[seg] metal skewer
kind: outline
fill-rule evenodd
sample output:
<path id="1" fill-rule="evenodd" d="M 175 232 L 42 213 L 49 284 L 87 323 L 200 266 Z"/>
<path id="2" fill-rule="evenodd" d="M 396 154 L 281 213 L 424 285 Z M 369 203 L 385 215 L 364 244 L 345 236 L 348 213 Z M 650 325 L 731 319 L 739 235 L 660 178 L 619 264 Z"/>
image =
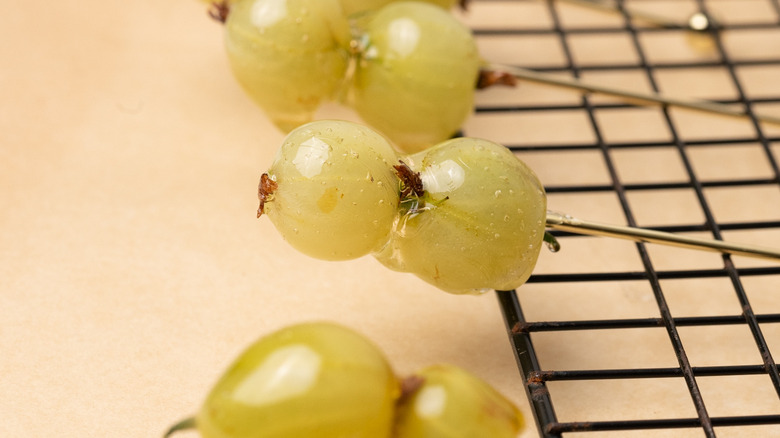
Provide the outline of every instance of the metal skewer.
<path id="1" fill-rule="evenodd" d="M 583 92 L 601 94 L 625 99 L 644 104 L 657 104 L 666 106 L 683 108 L 707 113 L 739 118 L 746 118 L 752 115 L 744 109 L 735 109 L 726 105 L 704 100 L 677 98 L 657 93 L 641 93 L 586 83 L 578 79 L 569 79 L 557 77 L 523 68 L 489 63 L 483 69 L 490 71 L 503 72 L 520 80 L 573 89 Z M 705 14 L 700 12 L 691 15 L 687 21 L 679 21 L 670 18 L 633 9 L 625 9 L 632 18 L 637 18 L 659 27 L 685 29 L 696 32 L 701 32 L 711 29 L 714 24 L 713 20 Z M 623 13 L 615 4 L 599 0 L 558 0 L 610 13 Z M 757 114 L 753 113 L 752 116 L 759 121 L 776 125 L 780 125 L 780 117 Z"/>
<path id="2" fill-rule="evenodd" d="M 670 233 L 640 228 L 607 224 L 583 220 L 559 213 L 548 211 L 546 221 L 547 226 L 553 229 L 586 235 L 612 237 L 648 243 L 662 244 L 677 247 L 738 255 L 750 257 L 780 261 L 780 249 L 768 248 L 753 245 L 732 243 L 711 239 L 692 238 Z"/>
<path id="3" fill-rule="evenodd" d="M 579 80 L 561 78 L 527 69 L 517 67 L 488 63 L 483 68 L 490 71 L 503 72 L 522 80 L 574 89 L 586 92 L 603 94 L 646 103 L 657 104 L 677 107 L 726 116 L 742 118 L 751 116 L 746 110 L 732 108 L 726 105 L 708 101 L 669 97 L 658 93 L 646 94 L 630 91 L 611 88 L 593 84 L 589 84 Z M 752 114 L 757 120 L 768 123 L 780 125 L 780 117 Z"/>

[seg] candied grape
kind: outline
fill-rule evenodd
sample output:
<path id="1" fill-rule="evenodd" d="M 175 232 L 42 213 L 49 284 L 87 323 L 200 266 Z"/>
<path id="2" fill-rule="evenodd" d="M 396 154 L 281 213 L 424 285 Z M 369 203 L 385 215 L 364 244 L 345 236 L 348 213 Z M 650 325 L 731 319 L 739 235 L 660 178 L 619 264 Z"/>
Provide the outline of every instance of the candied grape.
<path id="1" fill-rule="evenodd" d="M 295 248 L 313 257 L 328 260 L 342 260 L 360 257 L 378 249 L 387 241 L 398 210 L 398 180 L 391 166 L 397 161 L 397 155 L 388 141 L 373 130 L 354 123 L 342 121 L 317 121 L 299 127 L 288 135 L 267 173 L 265 194 L 260 190 L 262 212 L 266 213 L 282 236 Z"/>
<path id="2" fill-rule="evenodd" d="M 471 138 L 458 138 L 441 143 L 426 151 L 405 158 L 410 171 L 421 174 L 423 196 L 411 194 L 400 201 L 402 213 L 397 219 L 389 243 L 375 255 L 380 262 L 393 269 L 412 273 L 446 291 L 454 293 L 479 293 L 490 289 L 505 290 L 517 288 L 528 279 L 536 262 L 543 241 L 546 213 L 546 199 L 543 187 L 533 171 L 506 148 L 490 141 Z"/>
<path id="3" fill-rule="evenodd" d="M 322 101 L 332 98 L 344 81 L 349 59 L 350 26 L 340 9 L 339 0 L 240 0 L 231 4 L 226 23 L 225 43 L 229 61 L 235 77 L 249 96 L 262 107 L 272 122 L 285 132 L 311 120 L 314 113 Z"/>
<path id="4" fill-rule="evenodd" d="M 377 347 L 355 332 L 335 324 L 322 322 L 314 322 L 291 326 L 262 338 L 248 348 L 229 368 L 212 389 L 195 419 L 195 423 L 203 438 L 338 438 L 342 437 L 371 438 L 390 437 L 395 403 L 400 393 L 399 383 L 383 354 Z"/>
<path id="5" fill-rule="evenodd" d="M 397 410 L 396 419 L 396 438 L 461 438 L 476 437 L 509 438 L 516 437 L 525 424 L 521 413 L 516 406 L 484 381 L 462 369 L 451 365 L 435 365 L 422 370 L 416 377 L 422 379 L 422 384 L 410 394 L 402 398 Z"/>
<path id="6" fill-rule="evenodd" d="M 421 2 L 399 2 L 390 4 L 358 21 L 357 26 L 361 35 L 358 59 L 350 90 L 351 104 L 363 120 L 384 134 L 406 152 L 416 152 L 449 138 L 456 133 L 472 110 L 475 89 L 480 63 L 476 45 L 469 29 L 442 8 Z"/>
<path id="7" fill-rule="evenodd" d="M 372 10 L 376 10 L 388 4 L 399 0 L 340 0 L 341 5 L 345 15 L 349 16 L 358 13 Z M 421 0 L 433 4 L 434 4 L 447 9 L 451 8 L 458 0 Z"/>

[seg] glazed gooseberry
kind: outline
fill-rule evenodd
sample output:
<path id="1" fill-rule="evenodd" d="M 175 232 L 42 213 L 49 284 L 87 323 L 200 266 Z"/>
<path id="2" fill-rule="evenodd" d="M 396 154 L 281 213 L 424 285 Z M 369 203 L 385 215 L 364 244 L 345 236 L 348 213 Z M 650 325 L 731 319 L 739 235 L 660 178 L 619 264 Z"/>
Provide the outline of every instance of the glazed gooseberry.
<path id="1" fill-rule="evenodd" d="M 313 257 L 326 260 L 342 260 L 360 257 L 379 249 L 387 240 L 397 213 L 398 203 L 398 181 L 391 166 L 398 158 L 390 143 L 375 131 L 358 124 L 342 121 L 317 121 L 299 127 L 288 135 L 266 175 L 262 177 L 260 185 L 261 209 L 260 214 L 265 213 L 285 239 L 298 250 Z"/>
<path id="2" fill-rule="evenodd" d="M 323 322 L 297 324 L 270 334 L 251 345 L 229 368 L 212 389 L 195 419 L 195 424 L 203 438 L 381 438 L 390 436 L 395 402 L 400 393 L 398 381 L 380 350 L 361 335 L 339 325 Z"/>
<path id="3" fill-rule="evenodd" d="M 515 438 L 524 425 L 523 416 L 515 405 L 483 380 L 459 367 L 444 364 L 427 367 L 415 374 L 412 378 L 418 380 L 417 387 L 400 400 L 397 410 L 395 424 L 395 438 L 466 438 L 479 437 L 502 438 Z"/>
<path id="4" fill-rule="evenodd" d="M 360 36 L 358 58 L 351 89 L 352 105 L 364 121 L 388 137 L 405 152 L 416 152 L 452 137 L 471 113 L 480 63 L 478 52 L 470 30 L 442 8 L 422 2 L 397 2 L 388 5 L 358 22 Z"/>
<path id="5" fill-rule="evenodd" d="M 332 98 L 344 81 L 349 58 L 350 27 L 340 8 L 338 0 L 238 0 L 230 4 L 225 25 L 225 47 L 234 76 L 246 92 L 265 112 L 270 119 L 284 132 L 312 120 L 313 114 L 322 102 Z"/>
<path id="6" fill-rule="evenodd" d="M 545 231 L 546 199 L 543 187 L 533 171 L 505 147 L 486 140 L 470 138 L 458 138 L 439 144 L 428 150 L 404 158 L 403 166 L 408 166 L 407 174 L 419 175 L 422 192 L 412 192 L 401 201 L 399 215 L 389 242 L 375 257 L 391 269 L 412 273 L 446 291 L 454 293 L 477 293 L 492 289 L 508 290 L 517 288 L 529 278 L 541 248 Z"/>

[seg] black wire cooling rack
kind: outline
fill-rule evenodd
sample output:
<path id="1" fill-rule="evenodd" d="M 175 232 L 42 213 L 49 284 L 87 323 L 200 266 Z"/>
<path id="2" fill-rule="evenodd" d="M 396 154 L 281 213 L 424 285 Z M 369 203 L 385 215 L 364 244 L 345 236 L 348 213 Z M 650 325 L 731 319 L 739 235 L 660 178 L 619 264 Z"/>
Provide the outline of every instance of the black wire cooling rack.
<path id="1" fill-rule="evenodd" d="M 463 133 L 486 137 L 497 124 L 511 127 L 500 141 L 540 169 L 550 200 L 623 224 L 714 238 L 780 246 L 780 129 L 759 120 L 756 114 L 780 110 L 780 3 L 776 0 L 615 0 L 615 12 L 595 11 L 575 2 L 559 0 L 474 0 L 467 16 L 485 58 L 555 76 L 597 81 L 639 91 L 683 94 L 746 110 L 747 118 L 734 119 L 661 105 L 648 106 L 606 96 L 549 88 L 539 90 L 520 81 L 516 91 L 485 91 L 478 101 L 477 112 Z M 701 257 L 689 250 L 665 249 L 642 243 L 605 244 L 603 238 L 557 233 L 564 250 L 548 257 L 553 268 L 540 267 L 526 286 L 497 293 L 540 436 L 553 437 L 587 432 L 591 436 L 780 436 L 780 375 L 772 348 L 780 339 L 780 265 L 715 254 Z M 685 26 L 695 12 L 717 20 L 711 27 L 695 33 Z M 660 26 L 637 19 L 636 10 L 674 19 Z M 580 166 L 597 166 L 600 176 L 579 180 Z M 573 357 L 566 351 L 574 344 L 591 354 Z M 648 198 L 665 207 L 651 211 L 641 207 Z M 499 20 L 479 21 L 500 7 Z M 750 218 L 740 213 L 746 204 L 752 208 Z"/>

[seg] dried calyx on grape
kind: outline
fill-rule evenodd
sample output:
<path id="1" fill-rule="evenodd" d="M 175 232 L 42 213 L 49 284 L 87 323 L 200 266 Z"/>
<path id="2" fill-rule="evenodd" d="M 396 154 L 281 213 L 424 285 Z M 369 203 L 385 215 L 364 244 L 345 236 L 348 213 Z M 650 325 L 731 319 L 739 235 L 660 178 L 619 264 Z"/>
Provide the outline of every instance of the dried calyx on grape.
<path id="1" fill-rule="evenodd" d="M 236 359 L 212 388 L 197 415 L 171 426 L 165 437 L 182 430 L 196 428 L 203 438 L 345 438 L 462 438 L 480 436 L 507 438 L 515 436 L 523 426 L 522 416 L 514 405 L 481 379 L 460 368 L 450 365 L 439 365 L 426 368 L 405 379 L 399 379 L 380 349 L 360 334 L 340 325 L 328 322 L 308 322 L 287 327 L 257 340 Z"/>
<path id="2" fill-rule="evenodd" d="M 406 163 L 399 159 L 399 164 L 393 166 L 400 181 L 400 191 L 399 195 L 402 200 L 408 199 L 409 196 L 413 196 L 421 199 L 425 193 L 420 173 L 412 170 Z"/>
<path id="3" fill-rule="evenodd" d="M 299 127 L 288 135 L 270 168 L 261 178 L 258 194 L 260 205 L 257 215 L 266 214 L 286 240 L 303 253 L 325 260 L 343 260 L 371 254 L 390 269 L 411 273 L 447 292 L 456 293 L 480 293 L 491 289 L 506 290 L 517 288 L 528 279 L 536 262 L 545 233 L 546 199 L 543 188 L 533 171 L 503 146 L 482 139 L 464 138 L 449 140 L 417 154 L 398 156 L 384 137 L 367 127 L 349 122 L 322 120 Z"/>

